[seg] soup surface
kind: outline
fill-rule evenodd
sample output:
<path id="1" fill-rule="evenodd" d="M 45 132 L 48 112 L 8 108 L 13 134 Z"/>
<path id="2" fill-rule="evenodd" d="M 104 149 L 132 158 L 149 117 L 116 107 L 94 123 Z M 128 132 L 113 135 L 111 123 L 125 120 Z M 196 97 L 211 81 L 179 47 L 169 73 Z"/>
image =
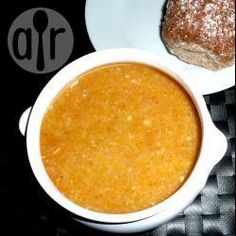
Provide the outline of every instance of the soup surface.
<path id="1" fill-rule="evenodd" d="M 62 91 L 55 99 L 50 106 L 44 117 L 41 128 L 41 154 L 48 174 L 55 185 L 67 198 L 85 208 L 100 212 L 113 213 L 129 213 L 151 207 L 165 200 L 178 190 L 190 174 L 198 157 L 201 141 L 201 126 L 198 114 L 186 91 L 167 75 L 155 69 L 145 65 L 127 63 L 108 65 L 92 70 L 77 78 Z"/>

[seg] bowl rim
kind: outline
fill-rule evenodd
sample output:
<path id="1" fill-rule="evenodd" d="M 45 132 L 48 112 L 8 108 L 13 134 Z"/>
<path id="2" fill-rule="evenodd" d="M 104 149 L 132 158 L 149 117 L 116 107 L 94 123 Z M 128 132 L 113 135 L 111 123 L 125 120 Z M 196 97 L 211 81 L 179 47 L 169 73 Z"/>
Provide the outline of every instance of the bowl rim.
<path id="1" fill-rule="evenodd" d="M 111 49 L 92 53 L 82 57 L 70 63 L 57 73 L 48 83 L 41 92 L 36 101 L 33 107 L 29 118 L 26 135 L 28 158 L 33 172 L 40 185 L 49 196 L 61 206 L 78 216 L 92 221 L 110 223 L 126 223 L 138 221 L 150 217 L 170 208 L 171 205 L 175 205 L 184 200 L 186 206 L 190 203 L 193 198 L 197 196 L 205 184 L 208 176 L 215 163 L 214 161 L 206 159 L 209 155 L 209 138 L 218 132 L 212 122 L 203 97 L 199 92 L 195 90 L 191 84 L 186 82 L 185 73 L 169 63 L 169 62 L 153 53 L 138 49 L 122 48 L 117 49 Z M 198 111 L 199 117 L 201 121 L 202 129 L 202 142 L 199 156 L 192 173 L 180 189 L 164 201 L 154 206 L 137 212 L 122 214 L 114 214 L 97 212 L 83 208 L 65 197 L 54 185 L 47 173 L 42 160 L 40 152 L 40 131 L 42 119 L 46 110 L 59 91 L 60 91 L 77 76 L 99 66 L 116 63 L 121 63 L 124 62 L 129 62 L 145 64 L 159 69 L 168 74 L 180 84 L 187 92 L 192 99 Z"/>

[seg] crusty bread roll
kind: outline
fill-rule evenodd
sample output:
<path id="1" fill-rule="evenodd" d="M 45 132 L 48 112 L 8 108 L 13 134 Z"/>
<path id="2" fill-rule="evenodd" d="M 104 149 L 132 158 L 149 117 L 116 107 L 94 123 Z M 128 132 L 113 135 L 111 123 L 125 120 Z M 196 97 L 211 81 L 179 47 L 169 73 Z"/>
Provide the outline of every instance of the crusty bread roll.
<path id="1" fill-rule="evenodd" d="M 162 27 L 162 36 L 163 40 L 170 52 L 182 60 L 188 63 L 198 65 L 213 70 L 218 70 L 230 66 L 234 63 L 235 49 L 235 0 L 169 0 L 166 13 Z"/>

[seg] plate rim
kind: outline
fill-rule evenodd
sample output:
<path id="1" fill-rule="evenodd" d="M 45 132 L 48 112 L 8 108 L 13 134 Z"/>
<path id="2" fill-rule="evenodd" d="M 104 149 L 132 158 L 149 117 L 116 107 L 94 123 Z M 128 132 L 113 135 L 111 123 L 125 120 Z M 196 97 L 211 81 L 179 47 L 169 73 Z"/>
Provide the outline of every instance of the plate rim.
<path id="1" fill-rule="evenodd" d="M 97 43 L 95 39 L 96 38 L 93 32 L 91 31 L 93 31 L 88 19 L 89 19 L 90 15 L 90 13 L 89 15 L 91 3 L 92 4 L 97 0 L 86 0 L 85 7 L 85 23 L 89 38 L 95 50 L 98 51 L 104 50 L 110 48 L 100 47 Z M 224 91 L 231 88 L 235 87 L 235 75 L 234 78 L 230 79 L 228 83 L 221 83 L 217 86 L 208 86 L 207 89 L 198 89 L 203 96 L 213 94 Z M 234 64 L 230 67 L 234 68 L 234 72 L 235 70 L 235 64 Z M 118 0 L 123 2 L 126 0 Z M 184 72 L 185 74 L 187 73 L 188 74 L 190 72 Z M 167 0 L 162 0 L 163 2 Z M 141 48 L 144 50 L 149 50 Z M 107 0 L 102 0 L 105 1 L 109 1 Z M 136 47 L 139 49 L 142 49 L 140 48 Z M 122 48 L 123 46 L 119 47 Z M 214 82 L 213 80 L 212 84 Z"/>

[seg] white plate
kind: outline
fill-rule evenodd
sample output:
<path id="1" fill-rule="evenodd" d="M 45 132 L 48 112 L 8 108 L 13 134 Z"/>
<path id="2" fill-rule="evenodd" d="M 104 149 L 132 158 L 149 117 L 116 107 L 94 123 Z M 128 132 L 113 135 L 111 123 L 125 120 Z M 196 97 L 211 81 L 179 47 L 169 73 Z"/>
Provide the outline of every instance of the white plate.
<path id="1" fill-rule="evenodd" d="M 85 13 L 87 29 L 91 40 L 96 50 L 102 50 L 112 48 L 128 47 L 145 49 L 156 53 L 160 56 L 165 58 L 177 67 L 186 73 L 188 73 L 189 82 L 194 84 L 197 89 L 203 94 L 209 94 L 221 91 L 231 87 L 235 85 L 235 66 L 215 72 L 196 66 L 190 65 L 181 61 L 174 56 L 168 53 L 160 37 L 160 30 L 161 20 L 163 16 L 163 10 L 165 6 L 166 0 L 87 0 Z"/>

